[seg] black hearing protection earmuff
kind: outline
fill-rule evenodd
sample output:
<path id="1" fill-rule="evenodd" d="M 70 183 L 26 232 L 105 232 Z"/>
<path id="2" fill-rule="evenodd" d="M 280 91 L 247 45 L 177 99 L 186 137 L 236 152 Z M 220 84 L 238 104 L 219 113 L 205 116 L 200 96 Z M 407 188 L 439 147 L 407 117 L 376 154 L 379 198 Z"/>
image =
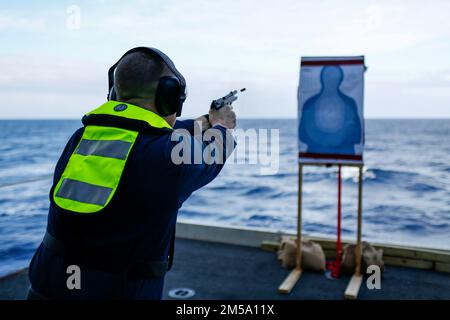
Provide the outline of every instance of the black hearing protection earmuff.
<path id="1" fill-rule="evenodd" d="M 116 100 L 117 96 L 114 86 L 114 72 L 117 66 L 124 57 L 129 54 L 135 52 L 142 52 L 147 53 L 161 60 L 170 69 L 174 76 L 165 76 L 160 78 L 157 87 L 155 98 L 155 107 L 160 115 L 165 116 L 175 113 L 177 113 L 177 117 L 181 115 L 182 107 L 187 96 L 185 79 L 177 69 L 171 59 L 158 49 L 147 47 L 137 47 L 128 51 L 109 69 L 108 73 L 109 89 L 107 98 L 110 100 Z"/>

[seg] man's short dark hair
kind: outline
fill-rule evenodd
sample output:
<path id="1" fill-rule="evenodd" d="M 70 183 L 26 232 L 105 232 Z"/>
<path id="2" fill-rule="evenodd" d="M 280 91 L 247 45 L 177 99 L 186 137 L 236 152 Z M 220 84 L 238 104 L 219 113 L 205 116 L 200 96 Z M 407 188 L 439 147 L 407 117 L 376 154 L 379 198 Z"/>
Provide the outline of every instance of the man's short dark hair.
<path id="1" fill-rule="evenodd" d="M 164 66 L 163 62 L 147 53 L 141 52 L 134 52 L 124 57 L 117 66 L 114 77 L 115 88 L 118 99 L 122 100 L 143 99 L 149 99 L 154 98 L 158 82 L 164 70 Z"/>

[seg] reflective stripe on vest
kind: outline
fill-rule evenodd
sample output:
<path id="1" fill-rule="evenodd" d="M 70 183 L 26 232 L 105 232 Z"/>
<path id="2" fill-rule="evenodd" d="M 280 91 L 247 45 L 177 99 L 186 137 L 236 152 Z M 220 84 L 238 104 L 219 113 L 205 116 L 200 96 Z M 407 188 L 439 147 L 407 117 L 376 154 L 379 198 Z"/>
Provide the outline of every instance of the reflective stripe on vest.
<path id="1" fill-rule="evenodd" d="M 77 146 L 71 156 L 53 192 L 53 200 L 60 208 L 80 213 L 95 213 L 104 208 L 111 200 L 115 193 L 118 186 L 128 157 L 138 135 L 138 131 L 128 130 L 122 128 L 87 125 Z M 136 106 L 114 101 L 109 102 L 87 114 L 104 114 L 144 121 L 155 128 L 171 128 L 163 118 L 152 112 Z"/>
<path id="2" fill-rule="evenodd" d="M 128 152 L 131 146 L 131 143 L 126 141 L 116 140 L 109 141 L 107 140 L 94 140 L 82 139 L 80 143 L 75 151 L 76 154 L 86 155 L 94 155 L 125 160 Z"/>

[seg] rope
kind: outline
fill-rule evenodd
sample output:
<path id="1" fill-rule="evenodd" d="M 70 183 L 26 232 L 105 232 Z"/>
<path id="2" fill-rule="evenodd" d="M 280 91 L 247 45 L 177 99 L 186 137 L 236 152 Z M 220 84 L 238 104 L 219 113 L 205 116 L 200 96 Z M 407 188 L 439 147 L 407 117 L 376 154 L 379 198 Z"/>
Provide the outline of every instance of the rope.
<path id="1" fill-rule="evenodd" d="M 8 183 L 0 184 L 0 188 L 4 188 L 22 184 L 30 183 L 33 182 L 46 180 L 52 177 L 54 175 L 50 174 L 46 174 L 48 175 L 45 175 L 37 177 L 31 179 L 23 180 L 21 181 Z"/>

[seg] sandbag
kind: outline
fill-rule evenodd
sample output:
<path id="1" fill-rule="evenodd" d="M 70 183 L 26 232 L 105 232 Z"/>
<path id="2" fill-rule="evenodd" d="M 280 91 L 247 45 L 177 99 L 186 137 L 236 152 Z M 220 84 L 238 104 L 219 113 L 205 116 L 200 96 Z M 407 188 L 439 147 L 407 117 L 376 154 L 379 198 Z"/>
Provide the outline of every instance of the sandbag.
<path id="1" fill-rule="evenodd" d="M 362 258 L 361 271 L 363 274 L 369 265 L 375 265 L 379 266 L 381 271 L 384 272 L 383 249 L 375 249 L 370 243 L 363 241 L 362 244 Z M 354 273 L 356 265 L 355 262 L 355 249 L 356 245 L 352 244 L 348 244 L 344 246 L 342 258 L 341 267 L 342 272 L 350 274 Z"/>
<path id="2" fill-rule="evenodd" d="M 320 245 L 308 240 L 304 240 L 302 243 L 302 269 L 304 270 L 321 272 L 325 271 L 325 255 Z M 295 267 L 296 263 L 296 253 L 297 247 L 296 240 L 292 239 L 283 239 L 280 248 L 278 252 L 278 258 L 284 268 L 291 269 Z"/>

